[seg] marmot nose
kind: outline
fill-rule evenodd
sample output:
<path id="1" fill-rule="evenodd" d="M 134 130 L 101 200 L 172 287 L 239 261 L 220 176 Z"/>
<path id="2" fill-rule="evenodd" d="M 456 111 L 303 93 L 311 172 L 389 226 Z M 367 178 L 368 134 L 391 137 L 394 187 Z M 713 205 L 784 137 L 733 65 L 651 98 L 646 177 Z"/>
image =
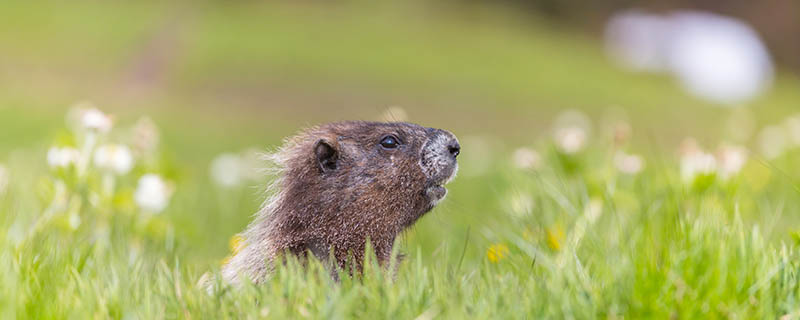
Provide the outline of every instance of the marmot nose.
<path id="1" fill-rule="evenodd" d="M 450 142 L 447 147 L 450 154 L 455 158 L 460 154 L 460 148 L 461 150 L 459 143 L 456 141 L 454 140 Z"/>

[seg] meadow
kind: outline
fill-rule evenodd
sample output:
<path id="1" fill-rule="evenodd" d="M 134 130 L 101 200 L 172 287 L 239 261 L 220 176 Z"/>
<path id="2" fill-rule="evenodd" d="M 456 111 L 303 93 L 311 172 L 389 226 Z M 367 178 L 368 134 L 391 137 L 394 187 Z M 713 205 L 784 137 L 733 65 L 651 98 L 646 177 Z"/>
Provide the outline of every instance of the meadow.
<path id="1" fill-rule="evenodd" d="M 736 109 L 718 107 L 689 96 L 667 78 L 622 72 L 608 62 L 596 40 L 506 12 L 484 11 L 447 12 L 394 3 L 343 6 L 240 3 L 229 7 L 211 3 L 190 7 L 157 3 L 76 3 L 8 1 L 0 5 L 0 19 L 16 27 L 0 30 L 0 169 L 0 310 L 3 318 L 43 319 L 302 318 L 430 319 L 497 318 L 800 318 L 800 201 L 798 195 L 800 130 L 795 110 L 800 100 L 798 78 L 781 72 L 768 95 Z M 259 174 L 256 154 L 276 149 L 283 138 L 310 124 L 347 119 L 403 119 L 452 130 L 461 139 L 460 174 L 449 186 L 448 198 L 407 232 L 397 243 L 397 253 L 406 255 L 393 274 L 369 262 L 363 275 L 334 282 L 318 262 L 304 268 L 293 262 L 279 268 L 264 285 L 208 292 L 196 283 L 205 272 L 217 272 L 221 262 L 241 244 L 235 235 L 247 225 L 265 197 L 262 190 L 272 177 Z"/>

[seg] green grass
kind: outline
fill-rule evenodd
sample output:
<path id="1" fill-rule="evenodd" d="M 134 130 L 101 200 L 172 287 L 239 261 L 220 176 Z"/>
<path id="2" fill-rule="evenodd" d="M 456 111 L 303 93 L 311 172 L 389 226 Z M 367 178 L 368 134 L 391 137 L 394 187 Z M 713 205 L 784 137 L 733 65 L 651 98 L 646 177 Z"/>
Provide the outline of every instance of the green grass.
<path id="1" fill-rule="evenodd" d="M 16 27 L 0 29 L 0 125 L 0 163 L 9 168 L 11 182 L 0 203 L 0 318 L 109 318 L 142 319 L 179 318 L 454 318 L 757 318 L 800 317 L 800 214 L 798 149 L 768 161 L 753 151 L 745 167 L 729 181 L 710 175 L 684 183 L 675 150 L 683 137 L 696 136 L 709 148 L 729 139 L 724 126 L 732 112 L 689 97 L 665 77 L 626 74 L 608 64 L 596 39 L 578 36 L 502 11 L 452 11 L 429 5 L 349 2 L 342 5 L 260 3 L 168 5 L 151 2 L 124 3 L 8 1 L 0 4 L 0 19 Z M 388 105 L 403 105 L 415 121 L 452 130 L 462 139 L 461 171 L 445 201 L 402 236 L 397 249 L 406 256 L 393 275 L 372 266 L 363 276 L 334 282 L 317 263 L 305 269 L 292 263 L 278 269 L 266 284 L 210 294 L 195 285 L 203 272 L 214 272 L 229 251 L 228 240 L 247 225 L 262 200 L 263 180 L 228 189 L 216 186 L 207 175 L 211 158 L 222 152 L 273 148 L 302 126 L 340 119 L 373 119 Z M 112 194 L 102 194 L 103 177 L 97 170 L 82 178 L 46 167 L 46 149 L 54 143 L 77 143 L 64 124 L 64 112 L 71 103 L 89 98 L 116 115 L 115 129 L 106 140 L 131 144 L 127 129 L 142 115 L 151 116 L 160 127 L 161 146 L 150 161 L 139 161 L 131 173 L 118 179 Z M 548 133 L 556 112 L 566 107 L 582 109 L 592 117 L 595 130 L 588 149 L 572 156 L 557 152 Z M 620 108 L 635 131 L 623 150 L 646 155 L 645 170 L 633 176 L 620 173 L 612 163 L 616 150 L 602 124 L 609 108 Z M 757 126 L 783 121 L 799 101 L 796 78 L 781 74 L 774 91 L 747 105 Z M 141 212 L 131 200 L 139 175 L 154 171 L 173 181 L 176 190 L 166 211 L 154 217 Z M 134 83 L 131 70 L 159 39 L 174 44 L 172 56 L 152 83 Z M 543 156 L 542 168 L 524 171 L 511 165 L 511 152 L 518 146 L 532 147 Z M 68 204 L 51 210 L 59 180 L 66 184 Z M 71 213 L 82 217 L 77 230 L 68 225 Z M 752 137 L 741 143 L 757 151 L 757 140 Z"/>
<path id="2" fill-rule="evenodd" d="M 139 164 L 130 175 L 119 178 L 114 195 L 102 195 L 99 172 L 92 169 L 86 178 L 42 168 L 44 154 L 39 149 L 17 155 L 8 162 L 13 177 L 9 192 L 0 199 L 0 228 L 6 236 L 0 239 L 0 284 L 6 293 L 0 296 L 0 310 L 10 318 L 256 318 L 260 317 L 361 318 L 605 318 L 610 317 L 653 318 L 773 318 L 800 310 L 800 259 L 793 239 L 800 202 L 791 180 L 753 160 L 732 180 L 707 175 L 690 184 L 682 183 L 673 160 L 666 156 L 650 157 L 647 169 L 634 177 L 618 173 L 610 162 L 611 145 L 598 139 L 590 149 L 575 155 L 560 154 L 545 139 L 537 146 L 544 156 L 545 167 L 534 171 L 510 167 L 507 152 L 499 149 L 487 172 L 471 170 L 466 156 L 464 174 L 452 184 L 450 197 L 398 241 L 398 250 L 407 254 L 394 275 L 371 264 L 363 276 L 333 282 L 318 263 L 303 269 L 294 262 L 282 267 L 263 285 L 209 293 L 196 284 L 202 273 L 215 270 L 225 253 L 226 238 L 239 230 L 259 199 L 250 188 L 221 189 L 210 186 L 206 179 L 178 169 L 166 159 L 159 164 Z M 142 213 L 131 203 L 130 194 L 136 175 L 155 170 L 178 182 L 176 194 L 166 212 L 154 217 Z M 55 212 L 46 209 L 54 198 L 54 180 L 65 181 L 71 203 Z M 76 230 L 67 226 L 69 213 L 77 212 L 83 222 Z M 792 161 L 797 155 L 791 153 L 775 162 Z M 480 158 L 488 150 L 471 150 Z M 490 249 L 502 257 L 490 259 Z"/>

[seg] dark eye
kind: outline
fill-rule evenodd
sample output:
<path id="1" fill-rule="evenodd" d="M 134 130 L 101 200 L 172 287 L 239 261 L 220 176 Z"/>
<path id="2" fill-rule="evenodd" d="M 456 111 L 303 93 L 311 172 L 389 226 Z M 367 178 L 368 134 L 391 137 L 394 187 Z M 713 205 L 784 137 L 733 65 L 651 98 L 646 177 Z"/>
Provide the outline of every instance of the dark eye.
<path id="1" fill-rule="evenodd" d="M 393 149 L 398 147 L 400 143 L 398 139 L 394 136 L 390 135 L 382 138 L 381 142 L 380 140 L 380 145 L 384 148 L 389 149 Z"/>

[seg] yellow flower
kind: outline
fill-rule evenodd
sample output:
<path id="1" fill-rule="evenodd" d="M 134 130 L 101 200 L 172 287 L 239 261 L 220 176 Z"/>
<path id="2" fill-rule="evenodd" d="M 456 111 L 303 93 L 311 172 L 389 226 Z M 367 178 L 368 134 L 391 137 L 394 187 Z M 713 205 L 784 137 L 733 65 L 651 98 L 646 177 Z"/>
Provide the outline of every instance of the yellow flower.
<path id="1" fill-rule="evenodd" d="M 546 240 L 547 244 L 551 249 L 556 251 L 560 250 L 561 246 L 561 242 L 563 241 L 564 237 L 564 233 L 563 229 L 559 226 L 554 226 L 547 229 L 546 232 Z"/>
<path id="2" fill-rule="evenodd" d="M 495 244 L 491 245 L 487 251 L 487 257 L 491 263 L 496 263 L 505 258 L 505 256 L 509 254 L 509 249 L 506 245 L 502 244 Z"/>
<path id="3" fill-rule="evenodd" d="M 221 265 L 226 265 L 231 261 L 233 257 L 237 255 L 246 245 L 243 237 L 239 235 L 235 235 L 229 239 L 229 250 L 232 253 L 220 261 Z"/>
<path id="4" fill-rule="evenodd" d="M 231 252 L 231 256 L 234 256 L 240 252 L 245 246 L 245 242 L 243 237 L 239 235 L 234 235 L 236 236 L 231 237 L 229 241 L 229 249 Z"/>

